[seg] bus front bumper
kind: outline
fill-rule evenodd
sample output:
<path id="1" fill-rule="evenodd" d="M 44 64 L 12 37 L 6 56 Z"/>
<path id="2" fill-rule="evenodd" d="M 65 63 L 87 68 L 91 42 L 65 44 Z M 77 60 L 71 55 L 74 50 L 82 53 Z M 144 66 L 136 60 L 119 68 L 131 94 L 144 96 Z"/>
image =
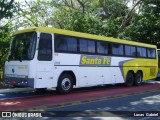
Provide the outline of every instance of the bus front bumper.
<path id="1" fill-rule="evenodd" d="M 6 85 L 10 85 L 18 87 L 29 87 L 34 88 L 34 78 L 25 78 L 11 77 L 5 77 L 4 82 Z"/>

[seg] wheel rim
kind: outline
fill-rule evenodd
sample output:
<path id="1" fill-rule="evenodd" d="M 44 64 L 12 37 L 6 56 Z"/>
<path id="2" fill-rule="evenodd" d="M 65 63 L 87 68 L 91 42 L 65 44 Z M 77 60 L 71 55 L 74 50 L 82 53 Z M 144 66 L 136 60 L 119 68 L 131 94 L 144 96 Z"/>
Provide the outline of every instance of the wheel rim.
<path id="1" fill-rule="evenodd" d="M 61 85 L 63 90 L 67 91 L 68 90 L 71 88 L 71 82 L 69 78 L 64 78 L 62 81 Z"/>
<path id="2" fill-rule="evenodd" d="M 137 83 L 141 83 L 142 77 L 141 79 L 141 75 L 137 75 L 137 79 L 136 77 L 137 81 L 136 79 Z"/>

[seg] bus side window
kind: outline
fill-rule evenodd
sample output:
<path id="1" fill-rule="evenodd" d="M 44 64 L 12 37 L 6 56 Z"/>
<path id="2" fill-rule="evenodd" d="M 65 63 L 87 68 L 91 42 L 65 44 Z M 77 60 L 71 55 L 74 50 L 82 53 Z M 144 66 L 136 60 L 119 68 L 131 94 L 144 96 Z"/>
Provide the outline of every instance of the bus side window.
<path id="1" fill-rule="evenodd" d="M 146 48 L 141 47 L 137 47 L 137 56 L 140 57 L 147 57 L 146 50 Z"/>
<path id="2" fill-rule="evenodd" d="M 86 39 L 80 39 L 80 52 L 81 52 L 84 53 L 82 52 L 87 53 L 95 53 L 95 41 Z"/>
<path id="3" fill-rule="evenodd" d="M 98 40 L 97 45 L 97 53 L 107 55 L 109 50 L 109 48 L 108 43 L 104 42 L 99 41 L 101 42 L 99 42 Z"/>
<path id="4" fill-rule="evenodd" d="M 95 41 L 92 41 L 88 40 L 88 52 L 91 53 L 95 53 Z"/>
<path id="5" fill-rule="evenodd" d="M 88 48 L 87 50 L 88 47 L 87 44 L 87 40 L 83 39 L 80 39 L 80 52 L 88 52 Z"/>
<path id="6" fill-rule="evenodd" d="M 38 56 L 38 60 L 41 61 L 51 61 L 52 59 L 52 38 L 51 34 L 43 33 L 41 33 L 40 36 L 39 45 Z"/>
<path id="7" fill-rule="evenodd" d="M 62 35 L 55 34 L 55 51 L 58 52 L 75 53 L 77 52 L 77 47 L 78 49 L 77 45 L 78 47 L 77 39 L 74 37 Z"/>
<path id="8" fill-rule="evenodd" d="M 119 44 L 117 44 L 113 43 L 112 46 L 112 54 L 115 55 L 123 55 L 124 54 L 123 45 Z"/>
<path id="9" fill-rule="evenodd" d="M 58 52 L 67 51 L 67 47 L 68 49 L 67 44 L 67 39 L 66 41 L 65 36 L 61 35 L 54 34 L 56 35 L 54 35 L 55 37 L 55 51 Z"/>
<path id="10" fill-rule="evenodd" d="M 136 55 L 136 47 L 135 46 L 125 45 L 125 55 L 128 56 L 135 57 Z"/>
<path id="11" fill-rule="evenodd" d="M 156 50 L 151 48 L 149 48 L 147 49 L 148 53 L 148 57 L 151 58 L 156 58 Z"/>

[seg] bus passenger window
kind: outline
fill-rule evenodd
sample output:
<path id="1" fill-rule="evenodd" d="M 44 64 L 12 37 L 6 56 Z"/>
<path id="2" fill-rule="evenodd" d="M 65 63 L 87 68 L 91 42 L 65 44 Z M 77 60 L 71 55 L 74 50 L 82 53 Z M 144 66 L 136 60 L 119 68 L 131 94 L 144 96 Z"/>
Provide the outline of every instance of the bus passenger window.
<path id="1" fill-rule="evenodd" d="M 125 45 L 125 55 L 127 56 L 131 56 L 135 57 L 136 55 L 136 47 L 135 46 Z"/>
<path id="2" fill-rule="evenodd" d="M 87 46 L 87 40 L 81 39 L 80 42 L 80 52 L 87 52 L 88 51 Z"/>
<path id="3" fill-rule="evenodd" d="M 43 33 L 41 33 L 39 43 L 38 59 L 40 61 L 51 61 L 52 59 L 52 38 L 51 34 Z"/>
<path id="4" fill-rule="evenodd" d="M 74 37 L 62 35 L 59 35 L 55 34 L 55 51 L 58 52 L 68 52 L 66 53 L 71 52 L 77 52 L 77 39 Z"/>
<path id="5" fill-rule="evenodd" d="M 89 39 L 88 44 L 88 52 L 91 53 L 95 53 L 95 41 L 90 41 Z"/>
<path id="6" fill-rule="evenodd" d="M 137 56 L 140 57 L 146 57 L 146 48 L 141 47 L 137 47 Z"/>
<path id="7" fill-rule="evenodd" d="M 77 39 L 76 39 L 73 37 L 66 37 L 68 47 L 68 51 L 77 52 Z"/>
<path id="8" fill-rule="evenodd" d="M 148 57 L 151 58 L 156 58 L 156 50 L 155 49 L 151 49 L 151 48 L 147 50 L 148 52 Z"/>
<path id="9" fill-rule="evenodd" d="M 108 51 L 109 47 L 108 49 L 108 43 L 104 42 L 97 42 L 97 53 L 102 54 L 108 54 Z"/>
<path id="10" fill-rule="evenodd" d="M 55 49 L 56 53 L 58 51 L 67 51 L 67 42 L 64 36 L 62 35 L 56 35 L 55 33 Z"/>
<path id="11" fill-rule="evenodd" d="M 123 55 L 124 54 L 123 49 L 123 45 L 119 44 L 112 44 L 112 54 L 115 55 Z"/>
<path id="12" fill-rule="evenodd" d="M 80 52 L 94 53 L 95 53 L 95 41 L 84 39 L 80 39 Z"/>

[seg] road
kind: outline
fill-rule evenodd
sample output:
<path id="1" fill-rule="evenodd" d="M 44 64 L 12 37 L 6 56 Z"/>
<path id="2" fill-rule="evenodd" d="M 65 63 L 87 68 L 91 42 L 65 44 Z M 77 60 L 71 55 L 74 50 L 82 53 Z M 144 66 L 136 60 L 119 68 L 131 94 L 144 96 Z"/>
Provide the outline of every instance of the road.
<path id="1" fill-rule="evenodd" d="M 37 93 L 31 90 L 29 91 L 6 93 L 0 93 L 0 111 L 36 111 L 41 112 L 45 116 L 52 117 L 50 116 L 59 117 L 66 117 L 71 116 L 72 118 L 77 117 L 83 117 L 100 118 L 105 117 L 110 118 L 117 117 L 121 119 L 128 119 L 128 117 L 135 120 L 134 113 L 143 114 L 154 112 L 158 113 L 160 117 L 160 113 L 160 99 L 160 82 L 156 83 L 146 83 L 141 86 L 127 87 L 120 85 L 114 85 L 98 87 L 86 88 L 75 89 L 72 93 L 65 95 L 60 95 L 53 91 L 47 91 L 43 93 Z M 136 118 L 144 120 L 144 118 L 138 117 Z M 153 117 L 146 117 L 145 119 L 150 119 Z M 160 118 L 154 117 L 154 120 Z"/>
<path id="2" fill-rule="evenodd" d="M 157 90 L 148 92 L 140 93 L 139 93 L 131 95 L 127 95 L 110 98 L 103 99 L 95 101 L 91 101 L 74 104 L 52 108 L 47 109 L 47 111 L 75 111 L 73 110 L 80 111 L 98 111 L 96 110 L 101 111 L 102 109 L 102 111 L 106 110 L 104 111 L 160 111 L 160 90 Z"/>
<path id="3" fill-rule="evenodd" d="M 110 98 L 103 99 L 101 100 L 86 102 L 74 104 L 66 105 L 58 107 L 52 107 L 44 109 L 42 109 L 48 112 L 47 116 L 52 116 L 57 117 L 61 116 L 66 117 L 72 116 L 72 118 L 73 120 L 77 118 L 75 117 L 84 117 L 86 120 L 86 117 L 92 119 L 100 120 L 105 118 L 106 119 L 129 119 L 133 120 L 137 119 L 142 120 L 160 120 L 160 90 L 154 90 L 154 91 L 139 93 L 138 93 L 131 95 L 127 95 Z M 145 116 L 139 117 L 135 116 L 138 114 L 138 115 L 141 114 Z M 149 116 L 149 115 L 153 115 L 154 116 Z M 158 115 L 158 116 L 155 115 L 159 114 Z M 53 114 L 54 112 L 54 116 Z"/>

